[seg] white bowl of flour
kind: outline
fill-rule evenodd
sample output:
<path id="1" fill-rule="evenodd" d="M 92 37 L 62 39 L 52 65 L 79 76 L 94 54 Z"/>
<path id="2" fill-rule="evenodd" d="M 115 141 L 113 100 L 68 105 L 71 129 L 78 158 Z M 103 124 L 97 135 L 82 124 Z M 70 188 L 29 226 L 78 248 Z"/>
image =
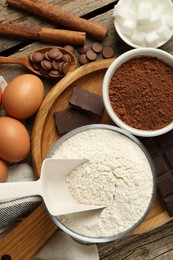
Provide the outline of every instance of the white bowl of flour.
<path id="1" fill-rule="evenodd" d="M 57 217 L 51 216 L 56 225 L 72 237 L 80 241 L 90 243 L 99 243 L 112 241 L 123 237 L 129 234 L 141 224 L 151 209 L 155 195 L 155 169 L 152 161 L 148 153 L 141 143 L 137 139 L 127 132 L 114 126 L 97 124 L 78 128 L 70 132 L 59 139 L 48 153 L 47 157 L 58 158 L 84 158 L 89 160 L 74 170 L 67 176 L 66 180 L 71 193 L 76 201 L 83 204 L 92 204 L 103 205 L 107 206 L 102 211 L 91 211 L 80 213 L 70 214 Z M 96 217 L 96 221 L 91 223 L 87 221 L 93 217 Z"/>

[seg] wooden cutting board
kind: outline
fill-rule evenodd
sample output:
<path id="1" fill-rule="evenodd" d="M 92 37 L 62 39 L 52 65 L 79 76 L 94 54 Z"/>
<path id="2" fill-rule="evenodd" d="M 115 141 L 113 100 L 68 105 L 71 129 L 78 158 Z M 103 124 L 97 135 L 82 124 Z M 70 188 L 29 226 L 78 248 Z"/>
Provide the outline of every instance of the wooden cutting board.
<path id="1" fill-rule="evenodd" d="M 32 138 L 32 153 L 35 170 L 39 177 L 42 162 L 46 156 L 47 153 L 55 142 L 61 137 L 57 132 L 55 125 L 54 116 L 54 111 L 60 111 L 69 107 L 68 102 L 69 97 L 72 91 L 75 86 L 79 86 L 99 95 L 103 94 L 102 93 L 102 84 L 103 78 L 107 69 L 114 59 L 110 59 L 106 60 L 101 60 L 94 62 L 88 64 L 80 67 L 65 77 L 58 83 L 54 86 L 45 99 L 37 115 L 34 125 L 33 133 Z M 136 229 L 135 233 L 139 233 L 148 231 L 153 229 L 167 222 L 171 219 L 163 208 L 157 199 L 153 208 L 149 215 L 143 224 L 137 229 Z M 92 123 L 100 123 L 113 124 L 105 110 L 103 116 L 98 120 Z"/>
<path id="2" fill-rule="evenodd" d="M 60 138 L 56 130 L 54 119 L 54 112 L 68 108 L 68 99 L 74 87 L 78 85 L 94 93 L 101 95 L 102 89 L 102 80 L 107 69 L 114 59 L 110 59 L 106 60 L 102 60 L 90 63 L 80 67 L 66 76 L 53 87 L 44 100 L 37 114 L 34 125 L 32 135 L 32 142 L 31 147 L 33 160 L 33 164 L 37 177 L 39 177 L 42 162 L 45 158 L 47 153 L 55 142 Z M 55 225 L 49 217 L 43 205 L 42 205 L 36 210 L 0 242 L 0 259 L 4 254 L 9 255 L 14 259 L 28 259 L 37 252 L 57 229 Z M 149 231 L 162 225 L 171 220 L 166 211 L 162 207 L 158 199 L 156 199 L 152 209 L 145 221 L 138 227 L 132 235 Z M 105 110 L 101 119 L 91 122 L 94 123 L 100 123 L 113 124 Z"/>

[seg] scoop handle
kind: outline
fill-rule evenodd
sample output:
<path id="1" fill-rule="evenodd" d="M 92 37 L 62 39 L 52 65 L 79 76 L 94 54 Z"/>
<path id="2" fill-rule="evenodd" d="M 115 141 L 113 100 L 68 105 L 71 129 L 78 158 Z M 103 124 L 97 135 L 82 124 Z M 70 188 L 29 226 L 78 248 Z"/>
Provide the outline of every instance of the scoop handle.
<path id="1" fill-rule="evenodd" d="M 9 199 L 25 197 L 25 196 L 40 195 L 42 196 L 42 187 L 41 182 L 39 179 L 38 181 L 22 182 L 1 183 L 0 184 L 0 200 L 5 200 Z"/>
<path id="2" fill-rule="evenodd" d="M 14 58 L 8 57 L 0 56 L 0 64 L 20 64 L 25 66 L 26 61 L 26 57 L 18 57 Z"/>

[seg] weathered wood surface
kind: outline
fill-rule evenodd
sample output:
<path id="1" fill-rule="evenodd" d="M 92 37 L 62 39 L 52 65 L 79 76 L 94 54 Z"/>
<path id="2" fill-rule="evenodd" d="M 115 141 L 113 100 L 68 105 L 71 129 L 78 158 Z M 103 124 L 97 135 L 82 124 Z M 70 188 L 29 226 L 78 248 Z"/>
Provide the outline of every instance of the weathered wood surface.
<path id="1" fill-rule="evenodd" d="M 20 25 L 38 27 L 42 27 L 61 28 L 61 26 L 45 19 L 18 9 L 10 7 L 6 4 L 6 0 L 1 0 L 0 7 L 0 11 L 1 15 L 0 19 L 0 23 L 10 23 Z M 92 0 L 87 1 L 83 0 L 72 0 L 74 1 L 66 0 L 53 1 L 51 0 L 45 0 L 46 3 L 54 4 L 54 5 L 59 7 L 78 16 L 83 17 L 89 17 L 90 14 L 97 11 L 98 7 L 100 9 L 107 9 L 107 6 L 112 5 L 118 1 L 115 0 L 100 0 L 98 5 L 98 1 Z M 7 40 L 10 38 L 4 37 L 0 37 L 0 52 L 9 48 L 13 47 L 17 44 L 24 42 L 20 39 L 13 39 Z M 101 21 L 100 24 L 104 24 Z"/>
<path id="2" fill-rule="evenodd" d="M 137 235 L 114 242 L 98 245 L 100 259 L 120 260 L 125 259 L 132 260 L 136 259 L 139 260 L 143 259 L 148 260 L 154 259 L 161 260 L 173 260 L 173 221 L 170 222 L 154 230 L 141 235 Z M 115 31 L 113 24 L 112 12 L 113 6 L 117 1 L 105 0 L 100 1 L 90 0 L 55 0 L 44 0 L 44 1 L 58 6 L 65 10 L 82 17 L 85 17 L 91 20 L 109 27 L 108 37 L 102 42 L 106 45 L 110 45 L 114 48 L 115 56 L 118 56 L 131 48 L 122 42 Z M 0 0 L 0 22 L 5 23 L 11 23 L 29 26 L 59 28 L 59 26 L 42 18 L 27 12 L 21 11 L 7 6 L 5 0 Z M 30 42 L 20 39 L 11 39 L 8 37 L 0 37 L 0 52 L 6 51 L 5 53 L 7 56 L 9 52 L 13 57 L 22 56 L 38 48 L 49 45 L 38 42 Z M 0 65 L 0 73 L 8 82 L 15 77 L 24 73 L 28 73 L 30 71 L 19 65 Z M 56 80 L 51 80 L 42 78 L 45 86 L 45 94 L 56 84 Z M 173 54 L 173 37 L 168 43 L 160 48 L 172 54 Z M 92 41 L 91 39 L 87 39 L 88 44 L 90 45 Z"/>
<path id="3" fill-rule="evenodd" d="M 117 241 L 105 244 L 99 245 L 98 246 L 100 258 L 102 260 L 173 260 L 173 221 L 170 222 L 154 230 L 141 235 L 137 235 Z"/>

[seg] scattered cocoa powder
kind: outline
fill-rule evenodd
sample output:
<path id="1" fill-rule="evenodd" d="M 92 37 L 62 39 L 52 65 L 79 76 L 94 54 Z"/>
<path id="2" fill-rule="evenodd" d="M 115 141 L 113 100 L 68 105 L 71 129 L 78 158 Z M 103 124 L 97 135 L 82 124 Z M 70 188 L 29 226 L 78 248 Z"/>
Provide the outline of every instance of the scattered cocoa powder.
<path id="1" fill-rule="evenodd" d="M 119 118 L 127 124 L 135 128 L 146 130 L 155 130 L 164 127 L 173 121 L 173 68 L 172 68 L 164 62 L 153 57 L 139 57 L 130 60 L 121 65 L 114 73 L 110 82 L 109 91 L 110 99 L 113 110 L 115 111 Z"/>

